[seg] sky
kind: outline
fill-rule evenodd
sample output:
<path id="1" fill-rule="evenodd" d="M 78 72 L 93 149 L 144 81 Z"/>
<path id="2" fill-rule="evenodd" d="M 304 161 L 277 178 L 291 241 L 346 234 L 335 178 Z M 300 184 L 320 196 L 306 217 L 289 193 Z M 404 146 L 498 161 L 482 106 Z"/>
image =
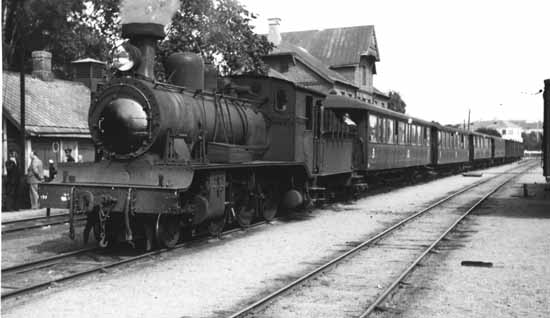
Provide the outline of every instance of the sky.
<path id="1" fill-rule="evenodd" d="M 268 18 L 276 17 L 281 18 L 281 32 L 367 25 L 374 25 L 380 56 L 373 84 L 383 91 L 393 90 L 398 91 L 407 105 L 407 114 L 425 119 L 438 121 L 443 124 L 464 123 L 471 109 L 471 120 L 542 120 L 543 108 L 542 94 L 536 94 L 543 86 L 544 79 L 550 79 L 550 0 L 495 1 L 477 0 L 446 1 L 424 0 L 407 1 L 403 0 L 322 1 L 300 0 L 238 0 L 248 9 L 259 16 L 253 23 L 256 33 L 266 34 L 268 29 Z"/>

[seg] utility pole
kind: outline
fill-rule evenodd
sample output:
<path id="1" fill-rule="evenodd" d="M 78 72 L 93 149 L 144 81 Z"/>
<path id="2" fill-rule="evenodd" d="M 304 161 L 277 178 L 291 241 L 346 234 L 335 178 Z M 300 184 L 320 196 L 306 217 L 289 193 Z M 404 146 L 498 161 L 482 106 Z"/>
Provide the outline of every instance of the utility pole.
<path id="1" fill-rule="evenodd" d="M 20 169 L 22 174 L 25 174 L 27 156 L 25 152 L 26 144 L 26 133 L 25 112 L 26 108 L 25 101 L 25 46 L 22 34 L 23 33 L 24 19 L 24 10 L 23 1 L 21 1 L 19 11 L 20 15 L 17 19 L 20 21 L 19 36 L 19 54 L 20 59 L 19 63 L 20 81 L 20 135 L 21 157 L 19 160 Z"/>
<path id="2" fill-rule="evenodd" d="M 470 131 L 470 119 L 471 109 L 469 109 L 468 114 L 468 119 L 467 130 Z"/>

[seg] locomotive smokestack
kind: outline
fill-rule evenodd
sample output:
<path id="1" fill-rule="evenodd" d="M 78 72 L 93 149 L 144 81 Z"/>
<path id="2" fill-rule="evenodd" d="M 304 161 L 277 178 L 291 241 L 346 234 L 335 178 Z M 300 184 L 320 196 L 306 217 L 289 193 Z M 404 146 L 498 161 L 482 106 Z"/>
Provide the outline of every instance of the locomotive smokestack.
<path id="1" fill-rule="evenodd" d="M 120 10 L 120 14 L 122 25 L 122 37 L 130 39 L 130 43 L 138 48 L 141 53 L 141 62 L 138 67 L 136 72 L 143 76 L 154 79 L 154 64 L 156 53 L 156 41 L 165 37 L 164 26 L 170 22 L 173 15 L 177 10 L 180 4 L 179 0 L 123 0 Z"/>

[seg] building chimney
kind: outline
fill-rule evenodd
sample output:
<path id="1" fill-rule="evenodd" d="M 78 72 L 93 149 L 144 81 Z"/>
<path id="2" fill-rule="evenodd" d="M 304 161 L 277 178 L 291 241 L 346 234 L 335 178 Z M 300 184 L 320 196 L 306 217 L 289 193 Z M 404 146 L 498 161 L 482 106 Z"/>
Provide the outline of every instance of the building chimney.
<path id="1" fill-rule="evenodd" d="M 45 51 L 33 51 L 32 54 L 33 69 L 32 74 L 35 77 L 39 78 L 44 81 L 49 81 L 53 80 L 53 74 L 51 68 L 51 63 L 52 53 Z"/>
<path id="2" fill-rule="evenodd" d="M 280 28 L 280 23 L 281 19 L 279 18 L 270 18 L 268 19 L 269 23 L 269 26 L 268 41 L 272 42 L 275 46 L 277 46 L 281 43 L 282 37 L 281 39 Z"/>
<path id="3" fill-rule="evenodd" d="M 74 80 L 81 82 L 85 85 L 90 89 L 92 93 L 96 92 L 98 83 L 105 81 L 106 73 L 106 64 L 105 62 L 89 58 L 83 58 L 85 59 L 76 60 L 71 62 L 73 69 L 73 74 Z"/>

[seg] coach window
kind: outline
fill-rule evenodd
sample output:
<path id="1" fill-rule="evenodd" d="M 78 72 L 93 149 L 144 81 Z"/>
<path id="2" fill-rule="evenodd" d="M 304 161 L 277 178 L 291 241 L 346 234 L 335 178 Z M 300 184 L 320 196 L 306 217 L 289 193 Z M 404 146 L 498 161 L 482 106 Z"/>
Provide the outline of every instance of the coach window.
<path id="1" fill-rule="evenodd" d="M 417 125 L 416 127 L 417 129 L 417 143 L 418 145 L 422 145 L 423 143 L 422 131 L 422 127 Z"/>
<path id="2" fill-rule="evenodd" d="M 377 132 L 377 117 L 374 115 L 370 114 L 369 117 L 369 122 L 370 130 L 369 137 L 369 141 L 374 142 L 376 143 L 377 141 L 376 130 Z"/>
<path id="3" fill-rule="evenodd" d="M 393 144 L 394 142 L 394 127 L 395 121 L 391 119 L 388 119 L 388 124 L 387 128 L 388 134 L 388 143 Z"/>
<path id="4" fill-rule="evenodd" d="M 281 89 L 277 91 L 275 110 L 281 112 L 283 112 L 287 110 L 287 105 L 288 101 L 286 93 L 284 90 Z"/>
<path id="5" fill-rule="evenodd" d="M 378 117 L 378 129 L 376 129 L 376 135 L 378 138 L 378 142 L 383 143 L 387 142 L 386 141 L 386 139 L 384 131 L 386 128 L 386 118 L 382 117 Z"/>
<path id="6" fill-rule="evenodd" d="M 382 137 L 381 141 L 384 143 L 387 143 L 388 139 L 387 132 L 388 120 L 387 118 L 383 118 L 383 124 L 381 128 L 381 133 Z"/>
<path id="7" fill-rule="evenodd" d="M 305 111 L 306 125 L 305 129 L 308 130 L 312 130 L 312 126 L 313 120 L 312 121 L 313 115 L 313 97 L 308 95 L 307 97 L 306 95 Z"/>
<path id="8" fill-rule="evenodd" d="M 398 121 L 398 143 L 400 144 L 404 144 L 405 142 L 405 123 L 401 121 Z"/>

